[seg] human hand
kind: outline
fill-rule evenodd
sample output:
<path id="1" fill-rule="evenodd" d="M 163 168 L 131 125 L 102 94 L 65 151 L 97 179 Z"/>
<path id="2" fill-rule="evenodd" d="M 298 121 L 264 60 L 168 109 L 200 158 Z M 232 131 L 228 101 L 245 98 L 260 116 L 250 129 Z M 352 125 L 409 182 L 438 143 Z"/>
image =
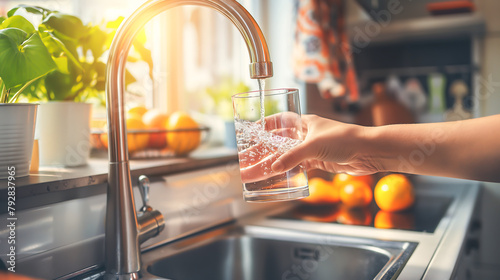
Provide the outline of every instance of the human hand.
<path id="1" fill-rule="evenodd" d="M 254 122 L 236 122 L 236 132 L 239 139 L 243 139 L 239 145 L 239 162 L 242 181 L 245 183 L 260 181 L 279 174 L 272 171 L 271 165 L 278 157 L 291 148 L 302 142 L 302 127 L 300 121 L 300 115 L 290 112 L 276 114 L 266 117 L 264 131 L 260 121 Z"/>
<path id="2" fill-rule="evenodd" d="M 370 151 L 370 147 L 364 144 L 364 134 L 366 127 L 343 123 L 313 115 L 302 115 L 303 132 L 306 136 L 303 142 L 282 155 L 271 164 L 272 171 L 276 173 L 280 173 L 288 170 L 302 163 L 308 169 L 321 169 L 329 172 L 340 173 L 347 173 L 353 175 L 363 175 L 372 174 L 383 170 L 379 163 L 374 160 L 374 151 Z"/>
<path id="3" fill-rule="evenodd" d="M 266 135 L 256 135 L 257 140 L 254 145 L 243 150 L 239 153 L 241 176 L 243 182 L 245 183 L 263 180 L 289 170 L 300 164 L 307 169 L 312 169 L 316 168 L 335 173 L 348 173 L 354 175 L 361 175 L 372 174 L 382 170 L 378 163 L 371 157 L 375 154 L 364 142 L 363 135 L 365 127 L 338 122 L 313 115 L 302 115 L 302 126 L 299 126 L 300 116 L 292 113 L 281 113 L 266 117 L 265 131 L 254 129 Z M 303 139 L 302 134 L 306 135 L 303 142 L 295 139 Z M 259 121 L 253 125 L 260 125 Z M 262 142 L 262 138 L 269 139 Z"/>

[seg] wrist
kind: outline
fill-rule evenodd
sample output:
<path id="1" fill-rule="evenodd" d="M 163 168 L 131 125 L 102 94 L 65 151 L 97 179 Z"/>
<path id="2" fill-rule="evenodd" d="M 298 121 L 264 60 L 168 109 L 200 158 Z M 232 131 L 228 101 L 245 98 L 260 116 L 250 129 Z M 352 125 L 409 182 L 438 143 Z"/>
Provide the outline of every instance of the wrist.
<path id="1" fill-rule="evenodd" d="M 379 172 L 392 172 L 396 171 L 397 151 L 396 152 L 397 146 L 389 141 L 387 127 L 385 126 L 362 126 L 362 131 L 360 135 L 361 143 L 360 150 L 367 164 L 371 165 Z"/>

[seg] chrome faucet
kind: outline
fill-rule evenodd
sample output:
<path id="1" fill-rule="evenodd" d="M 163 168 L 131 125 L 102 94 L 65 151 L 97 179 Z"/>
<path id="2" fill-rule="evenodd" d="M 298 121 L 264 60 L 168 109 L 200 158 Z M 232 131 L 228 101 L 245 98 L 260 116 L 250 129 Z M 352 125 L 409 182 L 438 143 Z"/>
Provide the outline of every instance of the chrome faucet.
<path id="1" fill-rule="evenodd" d="M 108 177 L 107 208 L 105 234 L 105 264 L 106 268 L 105 279 L 138 279 L 141 266 L 140 255 L 140 244 L 160 232 L 164 225 L 162 214 L 146 206 L 141 209 L 139 218 L 135 210 L 130 173 L 127 144 L 124 100 L 125 78 L 125 67 L 128 54 L 131 44 L 136 34 L 147 22 L 160 13 L 168 9 L 183 5 L 194 5 L 210 7 L 225 15 L 238 28 L 244 39 L 250 55 L 250 77 L 255 79 L 272 77 L 273 72 L 268 49 L 264 36 L 259 26 L 247 10 L 234 0 L 150 0 L 145 3 L 123 22 L 116 34 L 111 46 L 108 60 L 106 78 L 108 133 L 109 173 Z"/>

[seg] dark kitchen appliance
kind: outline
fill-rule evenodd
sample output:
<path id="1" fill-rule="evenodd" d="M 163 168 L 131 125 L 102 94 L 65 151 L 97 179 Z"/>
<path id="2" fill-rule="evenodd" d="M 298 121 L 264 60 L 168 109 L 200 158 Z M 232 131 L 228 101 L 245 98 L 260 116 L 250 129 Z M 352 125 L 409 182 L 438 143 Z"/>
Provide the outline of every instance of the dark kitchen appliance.
<path id="1" fill-rule="evenodd" d="M 317 205 L 301 204 L 291 210 L 272 216 L 271 218 L 279 219 L 298 220 L 305 220 L 319 222 L 375 227 L 376 225 L 375 220 L 380 210 L 374 202 L 369 206 L 365 208 L 351 209 L 344 208 L 341 203 L 328 205 Z M 422 193 L 421 195 L 417 193 L 415 203 L 413 207 L 404 211 L 390 214 L 388 215 L 394 215 L 394 222 L 391 228 L 411 231 L 433 233 L 444 216 L 453 201 L 453 197 L 449 196 L 440 196 Z"/>

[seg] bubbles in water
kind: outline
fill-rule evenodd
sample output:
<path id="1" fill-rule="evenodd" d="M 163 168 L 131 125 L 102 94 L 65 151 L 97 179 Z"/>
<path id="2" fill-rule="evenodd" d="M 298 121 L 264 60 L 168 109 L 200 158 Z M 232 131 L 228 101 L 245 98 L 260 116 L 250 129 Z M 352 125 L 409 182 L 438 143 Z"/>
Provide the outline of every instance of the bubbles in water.
<path id="1" fill-rule="evenodd" d="M 263 159 L 271 155 L 279 156 L 302 142 L 301 140 L 283 136 L 264 130 L 259 123 L 236 119 L 235 120 L 235 125 L 237 137 L 238 150 L 245 153 L 244 158 L 240 158 L 244 166 L 254 165 Z"/>

